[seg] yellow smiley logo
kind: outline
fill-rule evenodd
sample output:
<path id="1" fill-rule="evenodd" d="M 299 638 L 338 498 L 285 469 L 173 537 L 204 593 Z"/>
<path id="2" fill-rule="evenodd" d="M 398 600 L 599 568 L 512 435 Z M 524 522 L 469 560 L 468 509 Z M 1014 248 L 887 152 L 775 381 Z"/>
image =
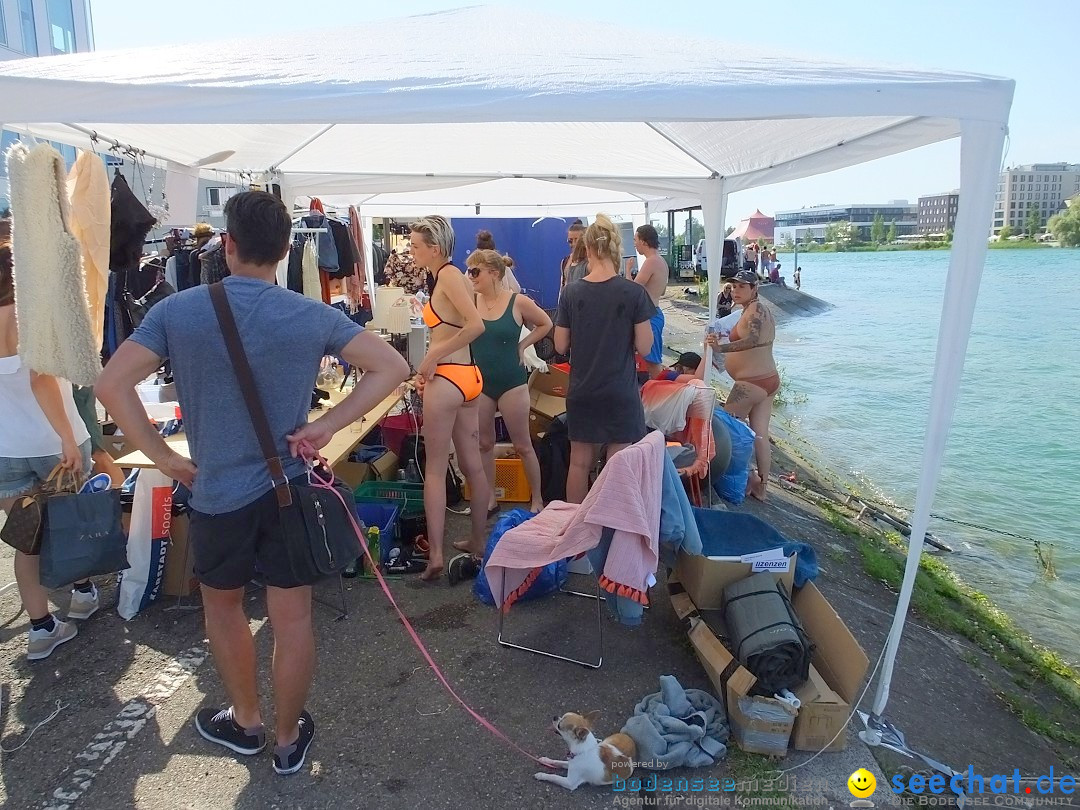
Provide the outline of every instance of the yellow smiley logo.
<path id="1" fill-rule="evenodd" d="M 870 796 L 875 792 L 876 786 L 876 780 L 873 774 L 864 768 L 861 768 L 850 775 L 848 782 L 848 787 L 851 794 L 857 798 L 866 798 Z"/>

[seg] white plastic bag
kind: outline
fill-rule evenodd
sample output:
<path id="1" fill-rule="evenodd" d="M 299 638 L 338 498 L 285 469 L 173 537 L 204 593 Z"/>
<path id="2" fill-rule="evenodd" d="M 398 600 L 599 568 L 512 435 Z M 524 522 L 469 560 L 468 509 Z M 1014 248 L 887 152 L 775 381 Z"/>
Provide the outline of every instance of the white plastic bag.
<path id="1" fill-rule="evenodd" d="M 548 365 L 545 361 L 541 360 L 535 350 L 535 346 L 529 346 L 524 353 L 525 368 L 530 372 L 536 370 L 546 374 L 549 370 Z M 523 325 L 521 331 L 519 339 L 523 339 L 529 335 L 531 331 L 527 326 Z"/>
<path id="2" fill-rule="evenodd" d="M 165 567 L 166 554 L 171 535 L 173 491 L 173 481 L 156 469 L 144 469 L 139 472 L 134 495 L 127 551 L 130 568 L 121 574 L 118 614 L 128 621 L 152 603 L 159 596 Z"/>

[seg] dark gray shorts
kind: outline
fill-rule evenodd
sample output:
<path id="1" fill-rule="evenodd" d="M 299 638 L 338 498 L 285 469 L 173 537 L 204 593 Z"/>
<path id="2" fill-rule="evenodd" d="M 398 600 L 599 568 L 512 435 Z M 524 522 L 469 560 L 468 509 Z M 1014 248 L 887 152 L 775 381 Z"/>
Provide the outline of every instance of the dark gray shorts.
<path id="1" fill-rule="evenodd" d="M 212 515 L 191 510 L 189 535 L 193 551 L 195 575 L 201 583 L 213 589 L 228 590 L 243 587 L 260 572 L 268 586 L 290 588 L 313 584 L 316 580 L 298 581 L 290 565 L 275 492 L 271 489 L 253 502 L 233 512 Z M 292 480 L 306 483 L 306 475 Z"/>

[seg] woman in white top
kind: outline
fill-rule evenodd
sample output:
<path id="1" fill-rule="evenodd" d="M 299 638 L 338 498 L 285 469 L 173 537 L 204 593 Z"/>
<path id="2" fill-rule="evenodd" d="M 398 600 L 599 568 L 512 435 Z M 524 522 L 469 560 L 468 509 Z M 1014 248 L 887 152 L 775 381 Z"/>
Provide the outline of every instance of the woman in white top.
<path id="1" fill-rule="evenodd" d="M 84 476 L 90 472 L 91 438 L 73 402 L 71 383 L 46 375 L 38 374 L 22 365 L 18 352 L 10 244 L 0 241 L 0 412 L 5 416 L 0 421 L 0 511 L 9 512 L 17 497 L 34 491 L 58 464 Z M 48 604 L 48 592 L 39 581 L 39 557 L 15 551 L 15 574 L 23 606 L 31 620 L 27 656 L 32 661 L 48 657 L 56 647 L 77 635 L 76 625 L 52 617 Z M 75 584 L 67 617 L 86 619 L 98 609 L 98 594 L 93 584 L 88 581 Z"/>

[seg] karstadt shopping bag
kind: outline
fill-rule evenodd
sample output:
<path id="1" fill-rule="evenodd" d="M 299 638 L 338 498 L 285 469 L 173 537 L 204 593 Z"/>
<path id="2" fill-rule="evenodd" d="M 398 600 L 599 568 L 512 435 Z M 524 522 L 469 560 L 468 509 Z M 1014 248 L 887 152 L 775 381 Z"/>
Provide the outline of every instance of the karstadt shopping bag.
<path id="1" fill-rule="evenodd" d="M 127 543 L 121 521 L 120 494 L 118 490 L 107 490 L 102 492 L 58 495 L 49 498 L 46 509 L 45 526 L 40 558 L 40 582 L 47 588 L 58 588 L 89 577 L 117 572 L 128 568 L 126 549 Z"/>
<path id="2" fill-rule="evenodd" d="M 131 567 L 121 576 L 118 614 L 127 621 L 150 605 L 160 594 L 172 524 L 174 483 L 169 477 L 155 469 L 141 469 L 136 480 L 127 547 L 127 555 Z"/>

